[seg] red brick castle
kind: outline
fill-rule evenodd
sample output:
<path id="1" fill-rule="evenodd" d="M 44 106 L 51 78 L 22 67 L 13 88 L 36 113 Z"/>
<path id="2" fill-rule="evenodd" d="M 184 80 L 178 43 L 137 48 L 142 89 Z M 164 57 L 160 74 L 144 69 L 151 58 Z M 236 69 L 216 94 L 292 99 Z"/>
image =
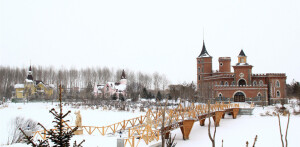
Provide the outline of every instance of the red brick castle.
<path id="1" fill-rule="evenodd" d="M 216 98 L 222 100 L 230 100 L 236 102 L 242 102 L 249 101 L 260 102 L 264 104 L 269 104 L 275 100 L 278 100 L 286 97 L 286 77 L 285 73 L 280 73 L 276 74 L 272 73 L 260 74 L 253 74 L 252 71 L 253 66 L 247 63 L 247 57 L 242 49 L 238 57 L 238 62 L 236 65 L 232 66 L 234 71 L 231 71 L 231 57 L 219 57 L 219 71 L 212 71 L 212 57 L 208 53 L 203 40 L 203 46 L 200 55 L 196 58 L 197 62 L 197 89 L 200 94 L 200 98 Z"/>

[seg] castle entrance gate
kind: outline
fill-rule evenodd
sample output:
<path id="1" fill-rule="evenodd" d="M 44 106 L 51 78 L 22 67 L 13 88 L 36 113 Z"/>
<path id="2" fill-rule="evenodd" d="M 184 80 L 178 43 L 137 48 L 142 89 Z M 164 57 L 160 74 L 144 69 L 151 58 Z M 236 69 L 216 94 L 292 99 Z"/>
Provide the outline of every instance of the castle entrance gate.
<path id="1" fill-rule="evenodd" d="M 237 92 L 234 96 L 234 102 L 245 102 L 245 95 L 241 92 Z"/>

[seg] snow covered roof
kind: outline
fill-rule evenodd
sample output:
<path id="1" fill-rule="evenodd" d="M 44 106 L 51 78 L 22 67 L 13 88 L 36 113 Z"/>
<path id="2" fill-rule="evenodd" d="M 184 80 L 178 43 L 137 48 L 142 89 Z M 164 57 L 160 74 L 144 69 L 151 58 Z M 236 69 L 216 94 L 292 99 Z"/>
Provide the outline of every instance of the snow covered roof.
<path id="1" fill-rule="evenodd" d="M 240 66 L 249 66 L 249 64 L 247 63 L 238 63 L 235 65 Z"/>
<path id="2" fill-rule="evenodd" d="M 115 89 L 119 89 L 117 90 L 122 91 L 126 90 L 126 85 L 125 84 L 121 84 L 117 86 L 115 86 Z"/>
<path id="3" fill-rule="evenodd" d="M 115 87 L 115 82 L 107 82 L 108 85 L 113 88 Z"/>
<path id="4" fill-rule="evenodd" d="M 24 84 L 16 84 L 14 87 L 15 89 L 18 88 L 24 88 Z"/>
<path id="5" fill-rule="evenodd" d="M 198 58 L 205 57 L 211 57 L 208 53 L 205 46 L 204 39 L 203 41 L 203 45 L 202 50 L 199 56 L 198 57 Z"/>
<path id="6" fill-rule="evenodd" d="M 34 81 L 32 80 L 26 79 L 25 81 L 28 83 L 32 83 Z"/>
<path id="7" fill-rule="evenodd" d="M 103 89 L 105 85 L 97 85 L 98 90 L 101 89 Z"/>
<path id="8" fill-rule="evenodd" d="M 55 85 L 53 84 L 49 84 L 49 87 L 54 88 L 55 88 Z"/>
<path id="9" fill-rule="evenodd" d="M 36 85 L 41 84 L 45 85 L 44 84 L 41 80 L 36 80 L 35 83 Z"/>

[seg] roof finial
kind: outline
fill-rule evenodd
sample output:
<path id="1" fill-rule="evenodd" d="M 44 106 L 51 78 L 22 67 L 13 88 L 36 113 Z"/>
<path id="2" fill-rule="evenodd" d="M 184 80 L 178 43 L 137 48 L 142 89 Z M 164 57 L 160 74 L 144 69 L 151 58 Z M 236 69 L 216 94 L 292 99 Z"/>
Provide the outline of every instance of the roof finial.
<path id="1" fill-rule="evenodd" d="M 204 25 L 203 27 L 203 43 L 204 41 Z"/>

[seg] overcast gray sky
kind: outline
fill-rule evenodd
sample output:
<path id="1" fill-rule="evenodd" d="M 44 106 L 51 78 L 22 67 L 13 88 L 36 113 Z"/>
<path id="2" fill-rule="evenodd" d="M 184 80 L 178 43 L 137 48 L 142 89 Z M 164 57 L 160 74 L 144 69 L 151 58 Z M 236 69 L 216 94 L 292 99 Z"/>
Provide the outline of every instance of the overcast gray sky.
<path id="1" fill-rule="evenodd" d="M 213 68 L 217 70 L 219 57 L 227 56 L 232 58 L 232 64 L 236 64 L 238 55 L 242 47 L 248 58 L 248 62 L 253 66 L 253 73 L 287 73 L 287 84 L 293 79 L 300 81 L 299 55 L 300 43 L 300 0 L 211 0 L 206 1 L 194 0 L 146 0 L 31 0 L 0 0 L 0 65 L 8 66 L 27 67 L 31 61 L 33 65 L 47 66 L 52 65 L 58 68 L 62 66 L 82 68 L 87 67 L 106 66 L 116 68 L 122 68 L 149 73 L 158 72 L 164 74 L 174 83 L 196 81 L 196 57 L 200 54 L 203 37 L 203 27 L 205 33 L 204 37 L 207 50 L 213 57 Z"/>

